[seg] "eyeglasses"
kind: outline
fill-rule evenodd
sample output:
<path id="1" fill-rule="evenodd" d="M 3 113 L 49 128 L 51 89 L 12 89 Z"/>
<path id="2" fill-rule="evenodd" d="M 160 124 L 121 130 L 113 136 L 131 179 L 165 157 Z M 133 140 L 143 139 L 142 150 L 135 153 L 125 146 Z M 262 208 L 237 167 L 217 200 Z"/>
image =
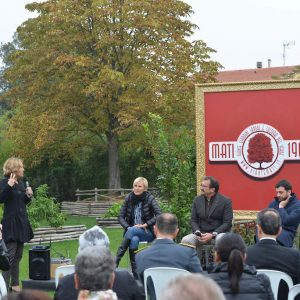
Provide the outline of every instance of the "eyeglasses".
<path id="1" fill-rule="evenodd" d="M 209 188 L 209 186 L 207 185 L 201 184 L 201 187 L 205 188 Z"/>

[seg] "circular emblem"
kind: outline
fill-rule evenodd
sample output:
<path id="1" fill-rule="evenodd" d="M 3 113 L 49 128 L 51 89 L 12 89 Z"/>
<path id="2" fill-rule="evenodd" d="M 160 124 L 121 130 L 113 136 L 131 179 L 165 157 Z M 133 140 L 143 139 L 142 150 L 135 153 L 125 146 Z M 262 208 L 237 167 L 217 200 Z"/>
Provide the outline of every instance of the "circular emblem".
<path id="1" fill-rule="evenodd" d="M 280 133 L 273 127 L 267 124 L 257 123 L 259 124 L 254 124 L 246 128 L 239 136 L 237 142 L 237 160 L 240 167 L 244 172 L 253 177 L 262 178 L 268 177 L 277 172 L 281 167 L 284 161 L 284 141 Z"/>

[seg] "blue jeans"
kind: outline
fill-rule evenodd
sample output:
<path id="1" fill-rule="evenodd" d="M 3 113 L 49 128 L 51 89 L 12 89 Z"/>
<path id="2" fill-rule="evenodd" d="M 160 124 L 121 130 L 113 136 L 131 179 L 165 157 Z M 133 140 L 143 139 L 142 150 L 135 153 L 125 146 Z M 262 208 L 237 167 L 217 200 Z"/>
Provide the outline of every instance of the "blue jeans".
<path id="1" fill-rule="evenodd" d="M 145 230 L 144 228 L 134 227 L 129 227 L 126 232 L 124 236 L 124 238 L 126 238 L 130 240 L 130 243 L 129 248 L 132 249 L 137 249 L 140 241 L 144 241 L 151 242 L 154 240 L 154 236 L 150 230 L 149 229 Z"/>

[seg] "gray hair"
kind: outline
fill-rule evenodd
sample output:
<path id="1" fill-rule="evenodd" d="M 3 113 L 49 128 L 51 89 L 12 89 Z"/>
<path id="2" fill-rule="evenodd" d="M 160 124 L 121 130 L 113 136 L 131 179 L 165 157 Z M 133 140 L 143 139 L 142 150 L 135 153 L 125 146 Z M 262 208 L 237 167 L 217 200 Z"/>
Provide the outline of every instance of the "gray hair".
<path id="1" fill-rule="evenodd" d="M 204 276 L 200 274 L 192 274 L 190 275 L 180 276 L 170 282 L 168 286 L 164 291 L 162 295 L 162 300 L 180 300 L 184 299 L 193 300 L 226 300 L 221 289 L 216 282 L 215 282 L 210 278 Z"/>
<path id="2" fill-rule="evenodd" d="M 109 248 L 110 242 L 108 237 L 106 233 L 98 226 L 95 226 L 85 231 L 79 238 L 79 247 L 78 252 L 79 252 L 88 247 L 93 246 L 100 246 L 104 247 Z"/>
<path id="3" fill-rule="evenodd" d="M 77 276 L 78 280 L 78 284 L 79 290 L 83 290 L 96 291 L 106 290 L 111 288 L 111 282 L 113 273 L 115 269 L 115 259 L 111 253 L 109 249 L 99 246 L 91 246 L 93 247 L 88 247 L 81 251 L 77 256 L 75 264 L 75 272 Z"/>

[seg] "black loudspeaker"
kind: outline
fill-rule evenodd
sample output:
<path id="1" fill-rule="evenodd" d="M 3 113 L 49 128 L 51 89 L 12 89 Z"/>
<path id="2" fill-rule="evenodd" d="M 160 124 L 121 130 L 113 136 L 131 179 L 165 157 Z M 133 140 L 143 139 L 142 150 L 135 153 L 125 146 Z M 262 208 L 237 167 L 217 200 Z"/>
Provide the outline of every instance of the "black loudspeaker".
<path id="1" fill-rule="evenodd" d="M 34 246 L 29 251 L 29 278 L 33 280 L 50 280 L 50 250 L 48 246 Z"/>

